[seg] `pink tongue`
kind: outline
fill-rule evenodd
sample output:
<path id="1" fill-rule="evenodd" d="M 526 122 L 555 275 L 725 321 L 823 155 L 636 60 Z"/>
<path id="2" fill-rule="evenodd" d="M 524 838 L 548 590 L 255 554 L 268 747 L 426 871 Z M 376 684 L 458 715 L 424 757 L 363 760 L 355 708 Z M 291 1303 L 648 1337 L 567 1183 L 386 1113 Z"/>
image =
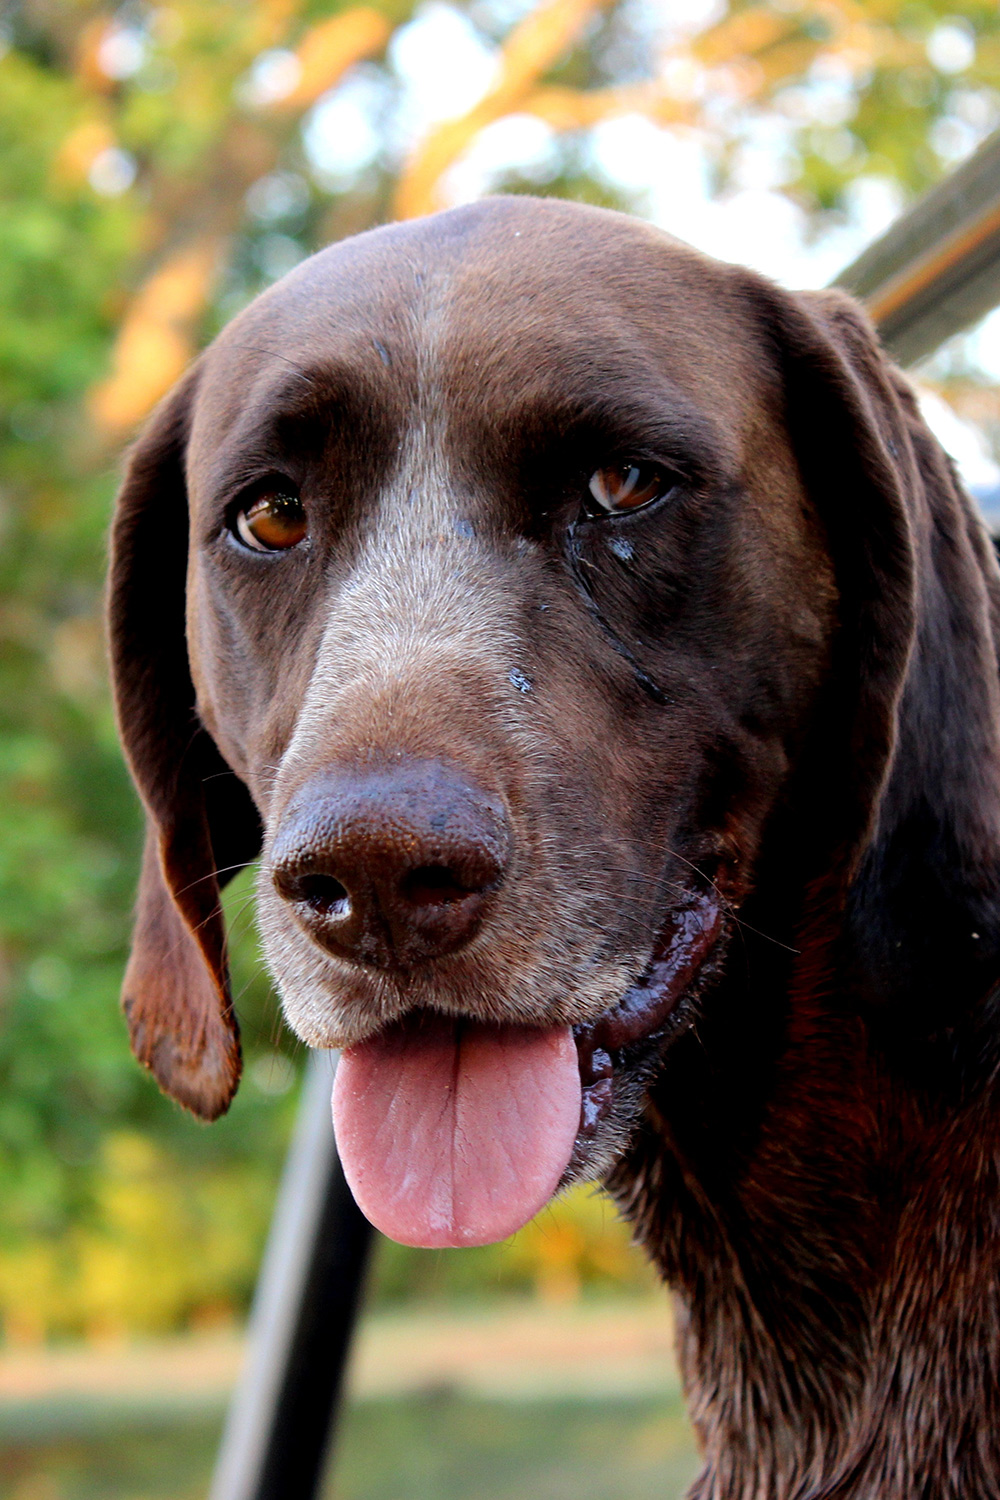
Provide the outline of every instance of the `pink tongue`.
<path id="1" fill-rule="evenodd" d="M 333 1094 L 334 1129 L 346 1178 L 362 1211 L 381 1232 L 400 1243 L 429 1247 L 481 1245 L 503 1239 L 525 1224 L 552 1196 L 568 1162 L 580 1124 L 581 1088 L 577 1055 L 570 1027 L 542 1030 L 421 1016 L 344 1052 L 336 1072 Z"/>

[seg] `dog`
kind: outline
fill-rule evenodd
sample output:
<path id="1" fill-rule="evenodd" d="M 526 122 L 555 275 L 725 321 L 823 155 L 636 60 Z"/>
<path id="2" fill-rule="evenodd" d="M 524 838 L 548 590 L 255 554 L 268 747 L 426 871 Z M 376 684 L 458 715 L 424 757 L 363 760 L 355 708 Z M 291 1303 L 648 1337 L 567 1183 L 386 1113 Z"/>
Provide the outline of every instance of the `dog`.
<path id="1" fill-rule="evenodd" d="M 305 262 L 233 320 L 166 399 L 132 453 L 113 524 L 110 650 L 122 739 L 149 821 L 124 1002 L 135 1052 L 167 1093 L 207 1120 L 227 1109 L 240 1069 L 218 886 L 260 854 L 259 927 L 289 1023 L 309 1046 L 343 1048 L 334 1101 L 340 1154 L 360 1204 L 379 1227 L 411 1244 L 470 1244 L 505 1237 L 569 1181 L 603 1180 L 677 1298 L 681 1370 L 705 1462 L 695 1500 L 965 1500 L 1000 1495 L 1000 1223 L 997 978 L 1000 967 L 1000 577 L 988 536 L 860 308 L 840 292 L 792 294 L 622 215 L 564 202 L 501 197 L 340 242 Z"/>

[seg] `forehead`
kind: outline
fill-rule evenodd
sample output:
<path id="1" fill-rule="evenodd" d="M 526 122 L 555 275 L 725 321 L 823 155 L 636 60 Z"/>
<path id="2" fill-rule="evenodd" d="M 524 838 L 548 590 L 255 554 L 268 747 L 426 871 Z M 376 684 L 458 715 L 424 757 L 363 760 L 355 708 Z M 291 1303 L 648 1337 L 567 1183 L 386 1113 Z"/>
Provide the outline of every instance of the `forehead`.
<path id="1" fill-rule="evenodd" d="M 487 421 L 539 409 L 557 415 L 589 402 L 683 405 L 711 414 L 735 435 L 755 423 L 774 381 L 760 331 L 736 294 L 739 274 L 638 221 L 572 203 L 497 198 L 425 220 L 375 230 L 320 252 L 262 296 L 228 327 L 205 356 L 196 430 L 209 431 L 213 447 L 229 429 L 254 430 L 283 410 L 306 412 L 335 404 L 363 423 L 378 417 L 392 426 L 412 421 L 415 406 L 424 422 L 449 415 Z"/>

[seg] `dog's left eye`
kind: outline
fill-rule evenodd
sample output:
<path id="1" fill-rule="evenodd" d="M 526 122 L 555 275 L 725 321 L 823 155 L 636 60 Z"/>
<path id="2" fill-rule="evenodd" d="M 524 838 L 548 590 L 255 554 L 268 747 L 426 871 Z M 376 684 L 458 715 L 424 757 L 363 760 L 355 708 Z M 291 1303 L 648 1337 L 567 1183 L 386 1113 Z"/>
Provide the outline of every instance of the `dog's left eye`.
<path id="1" fill-rule="evenodd" d="M 596 507 L 607 513 L 617 513 L 639 509 L 665 496 L 678 486 L 677 476 L 650 462 L 627 462 L 606 466 L 594 471 L 588 483 L 589 494 Z"/>
<path id="2" fill-rule="evenodd" d="M 299 497 L 293 493 L 273 490 L 258 495 L 253 502 L 239 511 L 235 518 L 235 529 L 239 538 L 247 547 L 260 552 L 270 552 L 286 550 L 299 545 L 308 535 L 307 518 Z"/>

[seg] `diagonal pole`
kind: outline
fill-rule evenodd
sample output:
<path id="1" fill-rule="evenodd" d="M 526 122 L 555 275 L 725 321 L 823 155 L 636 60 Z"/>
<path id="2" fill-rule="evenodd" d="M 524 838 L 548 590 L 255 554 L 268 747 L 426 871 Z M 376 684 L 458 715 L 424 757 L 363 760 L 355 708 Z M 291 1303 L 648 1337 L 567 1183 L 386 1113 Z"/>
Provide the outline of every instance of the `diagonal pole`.
<path id="1" fill-rule="evenodd" d="M 230 1407 L 209 1500 L 314 1500 L 322 1485 L 354 1323 L 374 1233 L 356 1206 L 342 1174 L 333 1136 L 330 1099 L 337 1053 L 313 1052 L 308 1060 L 294 1137 L 284 1171 L 250 1321 L 246 1361 Z"/>
<path id="2" fill-rule="evenodd" d="M 972 325 L 1000 302 L 1000 132 L 995 132 L 953 172 L 922 196 L 837 277 L 835 284 L 853 293 L 866 305 L 891 356 L 903 366 L 915 364 L 955 334 Z"/>

